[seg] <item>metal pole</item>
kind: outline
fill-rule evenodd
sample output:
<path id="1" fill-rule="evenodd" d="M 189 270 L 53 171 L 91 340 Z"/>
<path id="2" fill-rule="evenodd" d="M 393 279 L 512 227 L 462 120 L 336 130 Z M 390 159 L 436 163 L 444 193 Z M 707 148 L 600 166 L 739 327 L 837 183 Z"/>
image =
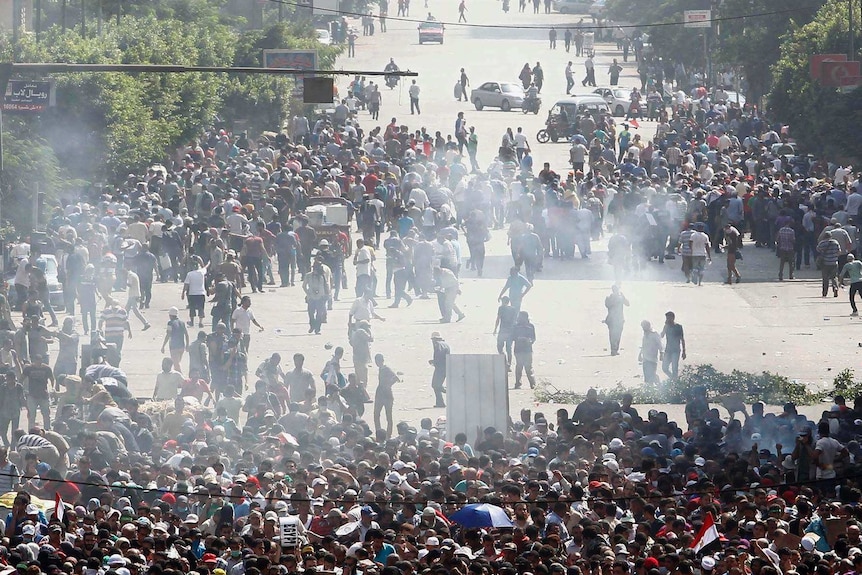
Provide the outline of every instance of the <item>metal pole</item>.
<path id="1" fill-rule="evenodd" d="M 283 22 L 284 14 L 284 7 L 283 3 L 279 2 L 278 5 L 278 21 L 279 23 Z"/>
<path id="2" fill-rule="evenodd" d="M 849 36 L 849 43 L 848 60 L 853 61 L 855 58 L 855 42 L 854 21 L 854 17 L 853 0 L 848 0 Z"/>
<path id="3" fill-rule="evenodd" d="M 41 0 L 35 0 L 34 8 L 35 14 L 35 33 L 37 41 L 39 40 L 41 31 L 41 15 L 42 9 Z"/>
<path id="4" fill-rule="evenodd" d="M 81 32 L 82 38 L 86 38 L 86 0 L 81 0 Z"/>
<path id="5" fill-rule="evenodd" d="M 67 0 L 62 0 L 61 7 L 61 26 L 63 31 L 65 32 L 67 28 Z"/>
<path id="6" fill-rule="evenodd" d="M 103 0 L 97 0 L 97 36 L 101 36 L 102 32 L 103 14 Z"/>
<path id="7" fill-rule="evenodd" d="M 34 182 L 34 192 L 31 205 L 32 228 L 33 232 L 37 230 L 39 222 L 39 186 L 38 182 Z"/>
<path id="8" fill-rule="evenodd" d="M 16 57 L 18 44 L 20 35 L 20 0 L 13 0 L 12 5 L 12 9 L 13 13 L 12 18 L 12 47 L 13 61 L 18 59 Z"/>

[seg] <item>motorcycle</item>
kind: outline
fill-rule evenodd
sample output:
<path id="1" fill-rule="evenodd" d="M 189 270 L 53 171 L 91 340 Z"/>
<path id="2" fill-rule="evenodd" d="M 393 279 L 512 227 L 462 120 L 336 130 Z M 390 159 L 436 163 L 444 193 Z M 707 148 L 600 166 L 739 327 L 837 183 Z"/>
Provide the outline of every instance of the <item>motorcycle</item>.
<path id="1" fill-rule="evenodd" d="M 541 98 L 535 97 L 537 98 L 528 98 L 523 101 L 522 109 L 523 115 L 531 112 L 537 115 L 539 113 L 541 105 Z"/>

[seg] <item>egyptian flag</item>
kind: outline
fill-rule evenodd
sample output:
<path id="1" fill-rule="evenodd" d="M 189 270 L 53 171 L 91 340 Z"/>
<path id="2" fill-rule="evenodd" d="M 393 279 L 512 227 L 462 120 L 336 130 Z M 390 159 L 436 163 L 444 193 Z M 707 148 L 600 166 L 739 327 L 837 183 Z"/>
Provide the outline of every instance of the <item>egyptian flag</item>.
<path id="1" fill-rule="evenodd" d="M 60 495 L 58 491 L 55 494 L 55 506 L 54 517 L 62 523 L 64 519 L 65 511 L 64 504 Z"/>
<path id="2" fill-rule="evenodd" d="M 697 554 L 704 550 L 708 546 L 713 543 L 720 540 L 720 536 L 712 514 L 708 512 L 704 519 L 703 524 L 691 545 L 691 549 Z"/>

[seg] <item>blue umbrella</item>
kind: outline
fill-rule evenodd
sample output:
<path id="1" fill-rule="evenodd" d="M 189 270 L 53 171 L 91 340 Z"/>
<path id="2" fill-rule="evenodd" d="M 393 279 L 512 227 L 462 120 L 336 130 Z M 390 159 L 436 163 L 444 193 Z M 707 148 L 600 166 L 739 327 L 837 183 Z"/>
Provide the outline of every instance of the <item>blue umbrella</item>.
<path id="1" fill-rule="evenodd" d="M 489 504 L 471 504 L 465 506 L 450 517 L 453 522 L 457 523 L 466 528 L 487 527 L 512 527 L 513 525 L 503 508 Z"/>

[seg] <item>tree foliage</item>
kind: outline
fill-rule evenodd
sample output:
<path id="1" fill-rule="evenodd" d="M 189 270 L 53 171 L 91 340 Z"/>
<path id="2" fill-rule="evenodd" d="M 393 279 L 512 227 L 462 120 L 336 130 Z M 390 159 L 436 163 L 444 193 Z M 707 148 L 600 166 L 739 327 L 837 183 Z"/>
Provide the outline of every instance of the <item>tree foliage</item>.
<path id="1" fill-rule="evenodd" d="M 856 127 L 862 119 L 862 89 L 843 94 L 836 88 L 826 87 L 811 78 L 809 72 L 809 59 L 812 55 L 824 53 L 846 53 L 848 45 L 848 27 L 847 0 L 830 0 L 818 12 L 813 21 L 790 32 L 783 38 L 780 57 L 772 69 L 772 87 L 768 100 L 768 108 L 771 114 L 791 127 L 791 133 L 807 151 L 837 159 L 862 158 L 862 143 Z M 859 15 L 860 1 L 854 0 L 854 12 Z M 856 46 L 862 40 L 857 23 Z"/>
<path id="2" fill-rule="evenodd" d="M 22 123 L 54 149 L 63 173 L 70 177 L 101 180 L 134 171 L 165 158 L 172 148 L 186 144 L 204 127 L 220 123 L 231 125 L 236 119 L 257 129 L 276 129 L 285 118 L 287 100 L 293 85 L 292 79 L 248 75 L 80 73 L 55 75 L 57 106 L 37 117 L 22 118 Z M 146 2 L 103 0 L 104 23 L 101 36 L 95 33 L 95 25 L 87 28 L 91 32 L 82 38 L 79 30 L 64 30 L 56 24 L 42 31 L 38 40 L 33 34 L 22 37 L 16 49 L 19 60 L 36 62 L 139 63 L 215 66 L 260 66 L 263 48 L 320 48 L 320 65 L 333 66 L 339 48 L 319 45 L 309 23 L 275 24 L 264 30 L 242 31 L 219 10 L 226 0 L 153 0 Z M 59 2 L 46 2 L 45 20 L 56 22 Z M 2 38 L 0 55 L 8 60 L 13 49 L 8 38 Z M 120 3 L 124 12 L 119 24 L 109 18 Z"/>
<path id="3" fill-rule="evenodd" d="M 708 48 L 714 69 L 718 70 L 725 67 L 740 69 L 747 85 L 746 95 L 749 101 L 756 102 L 770 90 L 770 67 L 779 57 L 782 36 L 792 29 L 811 21 L 825 0 L 785 0 L 779 4 L 772 0 L 725 0 L 713 3 L 707 0 L 608 0 L 607 9 L 612 19 L 642 26 L 641 30 L 648 33 L 657 56 L 676 62 L 681 62 L 688 68 L 706 69 L 704 33 L 709 33 Z M 712 30 L 689 28 L 676 24 L 683 21 L 685 10 L 711 9 L 714 21 Z"/>

